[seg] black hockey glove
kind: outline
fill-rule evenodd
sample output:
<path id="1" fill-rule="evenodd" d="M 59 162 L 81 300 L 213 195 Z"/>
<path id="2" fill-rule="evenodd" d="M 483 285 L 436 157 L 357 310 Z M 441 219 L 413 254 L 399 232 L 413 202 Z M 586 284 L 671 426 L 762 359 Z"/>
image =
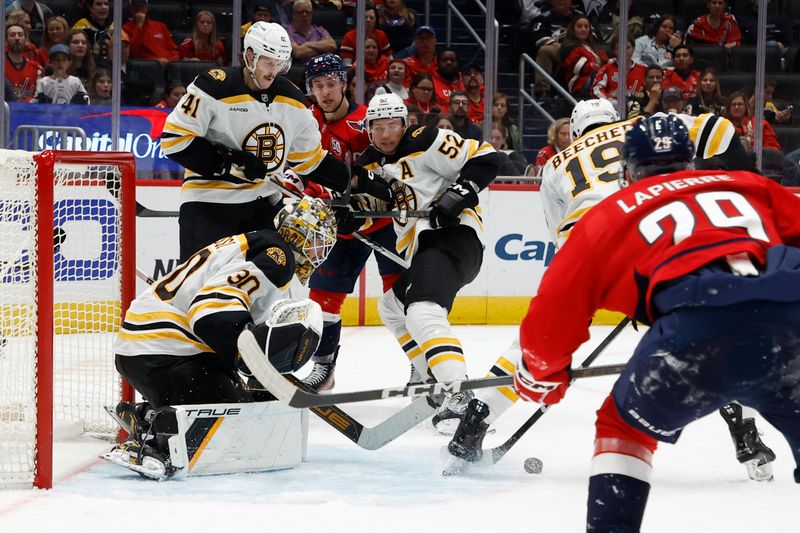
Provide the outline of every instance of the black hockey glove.
<path id="1" fill-rule="evenodd" d="M 337 223 L 337 234 L 344 235 L 349 235 L 357 231 L 365 220 L 356 218 L 352 203 L 350 205 L 338 206 L 333 207 L 334 212 Z"/>
<path id="2" fill-rule="evenodd" d="M 479 190 L 477 185 L 470 181 L 466 180 L 464 181 L 451 184 L 448 188 L 432 206 L 430 214 L 430 221 L 431 227 L 435 229 L 445 227 L 455 226 L 459 224 L 459 216 L 464 209 L 476 207 L 479 203 L 478 192 Z"/>
<path id="3" fill-rule="evenodd" d="M 245 178 L 250 181 L 259 181 L 264 179 L 268 171 L 266 165 L 255 155 L 245 151 L 232 149 L 217 144 L 217 149 L 222 161 L 222 165 L 216 174 L 218 175 L 230 173 L 231 167 L 234 165 L 241 167 Z"/>
<path id="4" fill-rule="evenodd" d="M 389 183 L 383 176 L 370 170 L 368 170 L 359 165 L 352 166 L 352 174 L 357 177 L 357 184 L 358 192 L 369 195 L 386 202 L 393 203 L 393 193 Z"/>

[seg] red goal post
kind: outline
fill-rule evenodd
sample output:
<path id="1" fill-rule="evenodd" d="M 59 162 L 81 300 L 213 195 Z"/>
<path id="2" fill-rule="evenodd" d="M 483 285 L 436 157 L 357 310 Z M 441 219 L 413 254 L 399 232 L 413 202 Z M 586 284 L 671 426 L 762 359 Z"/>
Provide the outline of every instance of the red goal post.
<path id="1" fill-rule="evenodd" d="M 40 153 L 0 150 L 0 486 L 30 486 L 50 488 L 53 480 L 53 441 L 60 435 L 73 435 L 82 431 L 115 434 L 115 425 L 102 406 L 133 398 L 132 388 L 122 383 L 114 367 L 113 343 L 124 313 L 135 294 L 135 161 L 129 152 L 44 151 Z"/>

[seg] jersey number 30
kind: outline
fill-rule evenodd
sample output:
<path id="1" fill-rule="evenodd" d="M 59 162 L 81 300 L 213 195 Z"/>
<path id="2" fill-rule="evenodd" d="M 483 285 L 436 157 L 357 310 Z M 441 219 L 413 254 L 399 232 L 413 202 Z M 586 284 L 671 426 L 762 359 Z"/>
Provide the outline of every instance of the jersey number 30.
<path id="1" fill-rule="evenodd" d="M 750 237 L 765 241 L 769 241 L 761 219 L 758 213 L 745 197 L 738 193 L 730 191 L 714 191 L 695 194 L 694 199 L 712 225 L 719 228 L 726 228 L 737 227 L 746 230 Z M 668 219 L 672 220 L 674 227 L 672 234 L 673 243 L 677 244 L 693 234 L 696 224 L 696 217 L 687 204 L 681 201 L 673 201 L 655 210 L 642 218 L 638 225 L 640 233 L 649 244 L 655 243 L 665 232 L 664 222 Z M 728 214 L 723 208 L 726 204 L 737 212 L 737 214 Z"/>

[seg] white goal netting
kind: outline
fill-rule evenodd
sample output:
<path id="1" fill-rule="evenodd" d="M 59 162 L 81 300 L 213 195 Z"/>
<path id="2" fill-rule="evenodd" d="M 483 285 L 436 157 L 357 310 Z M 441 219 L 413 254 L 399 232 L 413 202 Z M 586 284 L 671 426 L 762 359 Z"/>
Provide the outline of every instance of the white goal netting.
<path id="1" fill-rule="evenodd" d="M 37 431 L 49 430 L 42 422 L 43 405 L 51 405 L 54 437 L 67 436 L 84 431 L 114 433 L 115 426 L 102 407 L 115 404 L 120 398 L 120 380 L 114 369 L 113 340 L 119 326 L 122 306 L 121 267 L 122 234 L 121 167 L 88 157 L 87 163 L 55 163 L 52 176 L 31 153 L 0 150 L 0 485 L 30 484 L 40 463 L 42 451 L 36 443 Z M 54 241 L 51 247 L 44 236 L 50 232 Z M 44 265 L 46 275 L 40 280 L 39 272 Z M 40 217 L 37 208 L 46 203 Z M 46 316 L 52 311 L 52 322 Z M 52 378 L 52 391 L 47 385 Z M 52 335 L 47 334 L 52 323 Z"/>

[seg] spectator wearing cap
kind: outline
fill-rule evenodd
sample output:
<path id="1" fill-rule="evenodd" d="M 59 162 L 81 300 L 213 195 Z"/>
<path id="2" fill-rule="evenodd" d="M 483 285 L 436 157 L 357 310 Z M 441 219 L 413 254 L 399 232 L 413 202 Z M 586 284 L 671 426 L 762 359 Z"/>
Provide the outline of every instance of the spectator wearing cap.
<path id="1" fill-rule="evenodd" d="M 73 25 L 72 29 L 80 29 L 85 32 L 89 40 L 89 46 L 92 53 L 96 58 L 103 58 L 107 57 L 106 38 L 109 30 L 113 28 L 113 21 L 110 15 L 109 0 L 91 0 L 87 3 L 88 7 L 88 16 L 79 20 Z"/>
<path id="2" fill-rule="evenodd" d="M 419 73 L 426 73 L 432 77 L 437 67 L 436 50 L 437 38 L 435 30 L 432 26 L 420 26 L 416 31 L 416 35 L 414 40 L 415 48 L 415 53 L 404 60 L 407 67 L 407 77 L 410 78 Z"/>
<path id="3" fill-rule="evenodd" d="M 484 116 L 484 79 L 481 67 L 476 64 L 469 64 L 464 71 L 464 87 L 469 99 L 469 107 L 467 113 L 470 121 L 477 124 L 483 120 Z"/>
<path id="4" fill-rule="evenodd" d="M 43 68 L 37 61 L 27 58 L 25 54 L 25 45 L 28 43 L 24 27 L 18 24 L 7 24 L 6 29 L 6 38 L 5 77 L 12 84 L 15 101 L 26 103 L 33 100 L 38 79 L 43 75 Z"/>
<path id="5" fill-rule="evenodd" d="M 69 24 L 65 18 L 60 16 L 53 16 L 47 20 L 46 26 L 41 39 L 41 45 L 37 52 L 37 61 L 41 64 L 45 66 L 49 63 L 49 51 L 50 47 L 56 44 L 65 44 L 67 35 L 70 28 Z"/>
<path id="6" fill-rule="evenodd" d="M 273 22 L 273 7 L 278 8 L 275 4 L 269 4 L 266 2 L 260 2 L 253 6 L 252 12 L 253 12 L 251 20 L 241 26 L 240 37 L 243 38 L 249 28 L 256 22 Z M 288 16 L 287 21 L 287 25 L 290 18 Z"/>
<path id="7" fill-rule="evenodd" d="M 450 95 L 449 108 L 453 130 L 463 138 L 476 139 L 474 140 L 483 141 L 483 134 L 481 128 L 471 122 L 468 117 L 467 112 L 469 105 L 469 99 L 467 93 L 462 90 L 456 90 Z"/>
<path id="8" fill-rule="evenodd" d="M 377 18 L 377 8 L 368 5 L 365 10 L 364 20 L 365 22 L 365 36 L 374 38 L 378 45 L 380 55 L 388 60 L 392 58 L 393 52 L 388 38 L 386 34 L 383 30 L 376 28 Z M 350 66 L 355 62 L 356 48 L 357 29 L 352 29 L 345 34 L 342 40 L 340 48 L 340 55 L 345 65 Z"/>
<path id="9" fill-rule="evenodd" d="M 292 9 L 292 22 L 286 29 L 292 44 L 292 57 L 303 65 L 309 58 L 321 54 L 336 51 L 336 42 L 325 28 L 311 24 L 313 12 L 312 2 L 308 0 L 295 0 Z"/>
<path id="10" fill-rule="evenodd" d="M 664 71 L 664 88 L 676 87 L 681 90 L 683 100 L 689 100 L 695 97 L 698 91 L 700 80 L 700 71 L 693 69 L 694 59 L 694 51 L 689 45 L 677 45 L 673 51 L 673 69 Z"/>
<path id="11" fill-rule="evenodd" d="M 41 78 L 37 81 L 35 99 L 40 103 L 63 104 L 88 104 L 89 100 L 86 90 L 80 79 L 69 74 L 71 63 L 70 49 L 65 45 L 57 44 L 50 48 L 49 57 L 52 74 Z"/>
<path id="12" fill-rule="evenodd" d="M 452 48 L 445 48 L 440 50 L 437 56 L 437 67 L 433 74 L 434 88 L 436 101 L 443 110 L 450 106 L 450 97 L 453 92 L 457 90 L 464 90 L 463 80 L 461 75 L 457 53 Z"/>
<path id="13" fill-rule="evenodd" d="M 661 109 L 659 110 L 667 113 L 682 113 L 684 110 L 684 102 L 681 91 L 676 87 L 670 87 L 664 89 L 662 92 L 660 105 Z"/>
<path id="14" fill-rule="evenodd" d="M 123 25 L 123 29 L 127 32 L 130 38 L 130 56 L 134 59 L 156 60 L 163 68 L 171 61 L 177 61 L 180 57 L 178 48 L 168 27 L 162 22 L 151 19 L 148 15 L 149 4 L 147 0 L 131 0 L 131 20 Z"/>
<path id="15" fill-rule="evenodd" d="M 384 0 L 382 8 L 379 12 L 379 27 L 386 33 L 395 56 L 404 58 L 409 56 L 411 52 L 410 48 L 414 41 L 415 33 L 418 23 L 418 15 L 414 10 L 406 7 L 404 0 Z"/>

